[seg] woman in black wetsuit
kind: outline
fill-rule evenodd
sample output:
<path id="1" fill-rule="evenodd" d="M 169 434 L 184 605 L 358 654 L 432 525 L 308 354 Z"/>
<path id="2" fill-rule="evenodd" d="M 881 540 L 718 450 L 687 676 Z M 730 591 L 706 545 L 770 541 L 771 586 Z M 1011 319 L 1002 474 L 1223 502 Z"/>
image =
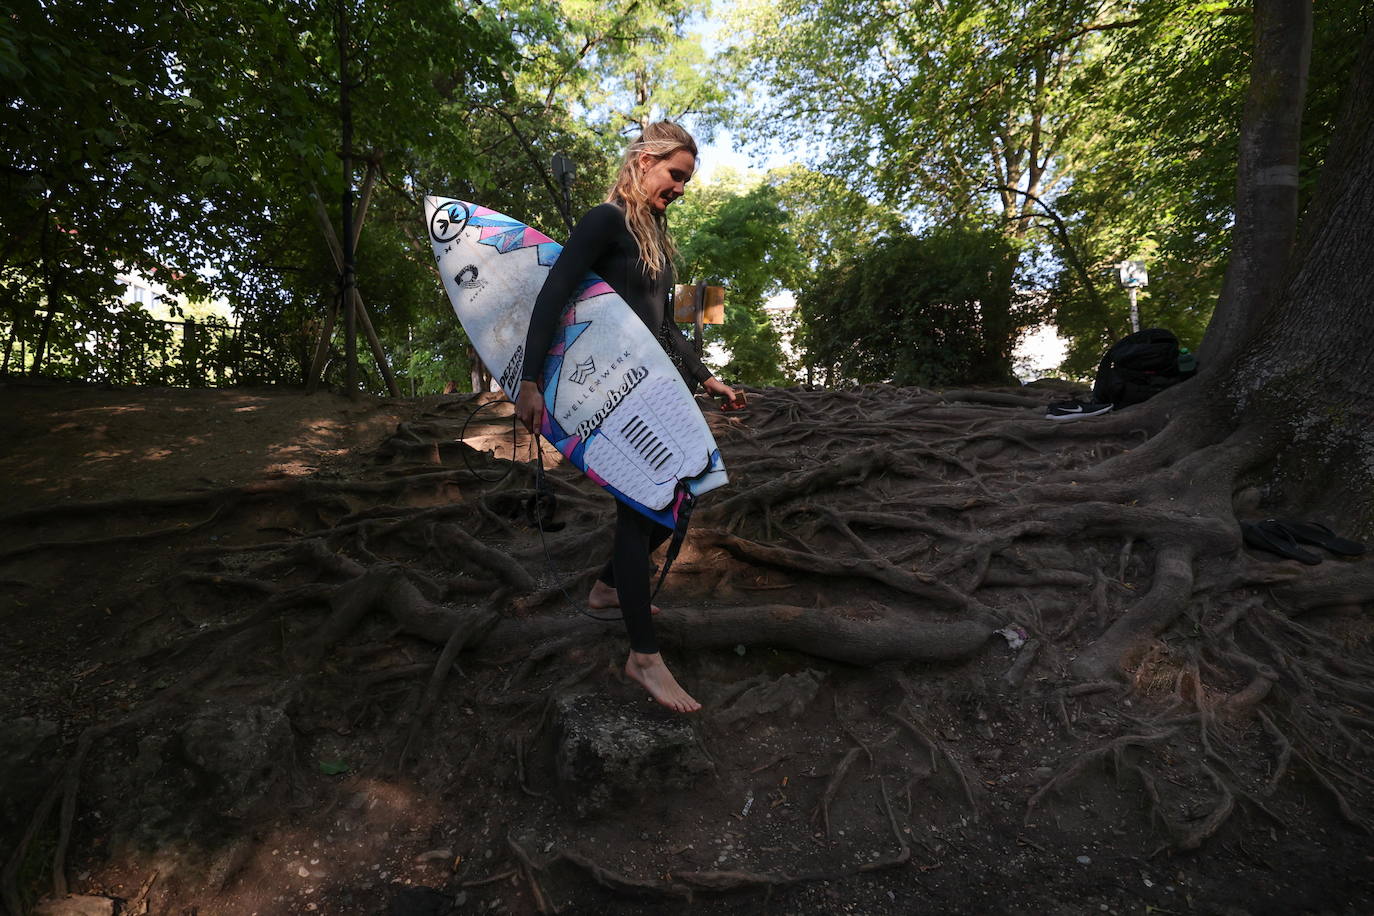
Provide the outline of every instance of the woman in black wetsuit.
<path id="1" fill-rule="evenodd" d="M 535 302 L 524 350 L 527 355 L 547 353 L 558 319 L 578 283 L 590 270 L 607 282 L 657 336 L 691 388 L 700 382 L 709 393 L 737 401 L 737 392 L 710 375 L 667 312 L 673 282 L 672 245 L 666 233 L 665 208 L 681 196 L 696 167 L 697 149 L 692 136 L 674 123 L 651 123 L 626 152 L 607 201 L 588 212 L 576 226 Z M 650 600 L 650 555 L 672 532 L 618 501 L 613 557 L 593 587 L 587 601 L 592 608 L 620 607 L 632 648 L 625 666 L 626 674 L 644 686 L 659 703 L 678 712 L 694 712 L 701 707 L 678 683 L 661 658 L 655 635 Z M 526 360 L 517 401 L 517 414 L 528 429 L 539 430 L 544 405 L 538 385 L 542 365 L 540 360 Z"/>

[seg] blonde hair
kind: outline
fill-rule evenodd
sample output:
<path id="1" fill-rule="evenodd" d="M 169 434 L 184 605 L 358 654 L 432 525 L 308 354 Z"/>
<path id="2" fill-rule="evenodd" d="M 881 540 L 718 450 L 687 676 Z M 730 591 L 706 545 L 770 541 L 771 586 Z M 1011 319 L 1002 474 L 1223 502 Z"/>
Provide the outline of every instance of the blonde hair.
<path id="1" fill-rule="evenodd" d="M 605 201 L 623 206 L 627 227 L 639 246 L 642 268 L 648 276 L 656 277 L 662 271 L 665 261 L 675 257 L 677 252 L 668 234 L 664 216 L 652 210 L 642 183 L 642 170 L 639 164 L 640 155 L 647 154 L 661 161 L 685 149 L 695 158 L 699 155 L 695 141 L 687 131 L 675 123 L 665 121 L 648 124 L 639 138 L 626 149 L 614 182 Z"/>

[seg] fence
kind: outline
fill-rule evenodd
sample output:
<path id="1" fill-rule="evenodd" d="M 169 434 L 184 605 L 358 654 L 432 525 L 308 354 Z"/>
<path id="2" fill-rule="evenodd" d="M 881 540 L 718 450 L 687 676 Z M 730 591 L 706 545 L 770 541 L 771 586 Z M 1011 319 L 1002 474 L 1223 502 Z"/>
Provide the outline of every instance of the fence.
<path id="1" fill-rule="evenodd" d="M 0 333 L 4 342 L 0 374 L 28 374 L 122 385 L 165 385 L 195 387 L 225 387 L 244 385 L 300 384 L 302 380 L 301 357 L 279 336 L 219 318 L 162 320 L 137 309 L 82 315 L 38 312 L 25 326 L 0 320 Z"/>

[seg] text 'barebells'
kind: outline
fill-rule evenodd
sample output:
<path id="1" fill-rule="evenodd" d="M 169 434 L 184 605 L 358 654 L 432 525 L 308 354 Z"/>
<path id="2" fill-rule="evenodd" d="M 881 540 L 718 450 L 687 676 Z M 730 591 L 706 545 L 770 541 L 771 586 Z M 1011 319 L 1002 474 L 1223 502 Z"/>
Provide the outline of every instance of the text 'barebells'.
<path id="1" fill-rule="evenodd" d="M 610 391 L 602 408 L 598 409 L 594 415 L 578 424 L 577 429 L 578 435 L 585 439 L 594 431 L 626 396 L 648 376 L 649 372 L 645 367 L 640 366 L 629 369 L 622 378 L 618 386 Z"/>

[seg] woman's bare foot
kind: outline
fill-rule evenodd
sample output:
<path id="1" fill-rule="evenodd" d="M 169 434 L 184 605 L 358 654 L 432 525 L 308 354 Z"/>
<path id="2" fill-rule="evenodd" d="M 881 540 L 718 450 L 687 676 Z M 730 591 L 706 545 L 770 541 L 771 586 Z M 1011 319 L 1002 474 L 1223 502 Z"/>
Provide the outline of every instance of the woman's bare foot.
<path id="1" fill-rule="evenodd" d="M 645 654 L 631 651 L 625 666 L 626 674 L 646 688 L 656 701 L 667 708 L 680 713 L 688 713 L 700 710 L 702 706 L 684 690 L 667 667 L 660 653 Z"/>
<path id="2" fill-rule="evenodd" d="M 604 583 L 598 579 L 594 584 L 587 598 L 588 606 L 592 609 L 620 609 L 620 603 L 617 590 L 613 587 Z M 651 614 L 657 615 L 662 610 L 654 604 L 651 608 Z"/>

